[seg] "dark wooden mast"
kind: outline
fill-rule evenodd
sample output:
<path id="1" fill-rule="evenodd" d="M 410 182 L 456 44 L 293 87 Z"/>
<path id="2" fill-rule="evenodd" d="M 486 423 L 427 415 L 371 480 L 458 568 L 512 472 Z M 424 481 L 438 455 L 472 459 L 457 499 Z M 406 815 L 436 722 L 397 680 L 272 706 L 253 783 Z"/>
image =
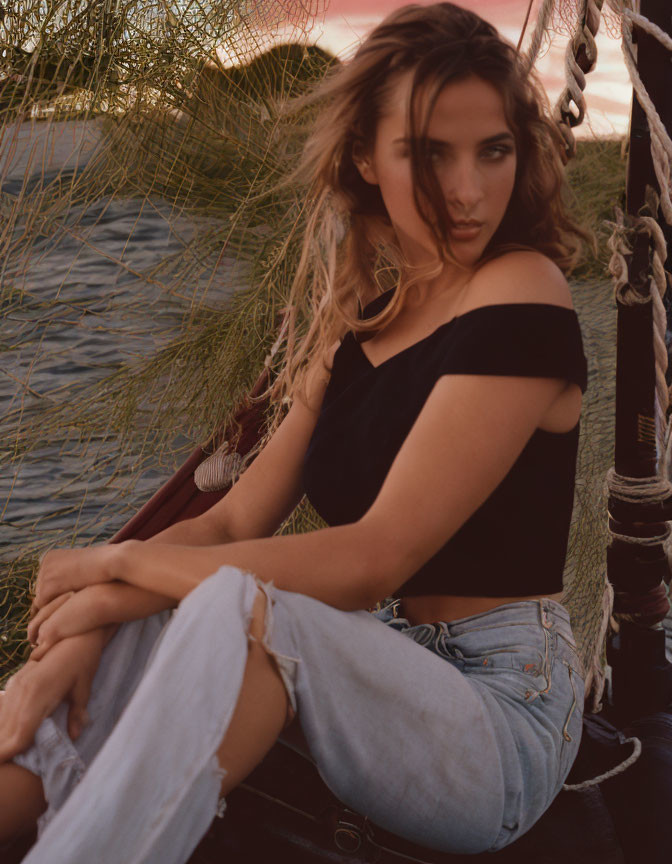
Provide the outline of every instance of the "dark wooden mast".
<path id="1" fill-rule="evenodd" d="M 658 710 L 672 703 L 672 669 L 665 659 L 665 639 L 660 623 L 669 609 L 664 582 L 669 582 L 670 572 L 662 542 L 647 546 L 623 541 L 615 538 L 607 551 L 608 576 L 615 589 L 614 612 L 620 623 L 620 633 L 611 640 L 608 655 L 612 671 L 613 706 L 626 717 Z M 656 474 L 655 411 L 655 366 L 653 342 L 653 306 L 651 302 L 628 305 L 618 302 L 615 469 L 618 474 L 630 477 L 650 477 Z M 644 111 L 633 91 L 627 171 L 626 211 L 630 217 L 649 215 L 664 223 L 663 213 L 652 213 L 646 206 L 647 187 L 659 189 L 651 155 L 651 141 L 649 125 Z M 672 69 L 668 50 L 656 39 L 635 25 L 632 37 L 637 46 L 637 67 L 643 83 L 668 131 L 672 131 Z M 612 495 L 609 500 L 610 527 L 617 533 L 631 537 L 655 537 L 665 534 L 667 521 L 672 519 L 672 499 L 653 505 L 626 503 Z M 629 288 L 647 297 L 650 274 L 650 237 L 641 232 L 636 238 L 628 266 Z M 640 13 L 668 33 L 672 33 L 672 8 L 668 0 L 641 0 Z"/>

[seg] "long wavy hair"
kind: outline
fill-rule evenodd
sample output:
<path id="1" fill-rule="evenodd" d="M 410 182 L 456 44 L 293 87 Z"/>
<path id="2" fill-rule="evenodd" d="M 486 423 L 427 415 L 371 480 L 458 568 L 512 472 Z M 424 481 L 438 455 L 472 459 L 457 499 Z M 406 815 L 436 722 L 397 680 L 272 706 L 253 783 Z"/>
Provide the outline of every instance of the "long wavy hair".
<path id="1" fill-rule="evenodd" d="M 546 94 L 535 73 L 525 71 L 523 59 L 514 46 L 499 35 L 496 28 L 472 12 L 446 1 L 429 6 L 407 5 L 392 12 L 370 32 L 350 61 L 332 68 L 311 91 L 287 103 L 281 113 L 290 118 L 299 110 L 313 109 L 312 122 L 299 162 L 279 185 L 298 184 L 304 190 L 303 199 L 306 210 L 300 257 L 290 290 L 282 365 L 269 391 L 272 399 L 286 405 L 299 395 L 305 403 L 307 376 L 320 367 L 312 361 L 321 357 L 324 370 L 330 346 L 350 328 L 357 333 L 378 330 L 393 320 L 403 307 L 407 291 L 419 281 L 440 275 L 445 263 L 453 260 L 447 238 L 450 219 L 427 149 L 426 132 L 436 100 L 444 85 L 474 75 L 493 85 L 502 96 L 506 117 L 516 142 L 517 164 L 514 187 L 507 211 L 477 266 L 511 249 L 535 249 L 547 255 L 567 274 L 581 261 L 584 241 L 595 245 L 593 235 L 568 216 L 564 195 L 566 183 L 561 155 L 565 144 L 552 118 Z M 378 187 L 364 182 L 353 160 L 353 151 L 372 152 L 379 120 L 385 114 L 399 76 L 413 70 L 407 117 L 415 204 L 436 240 L 440 258 L 433 264 L 414 266 L 403 255 Z M 393 286 L 397 287 L 383 311 L 366 321 L 358 319 L 358 308 Z M 423 114 L 417 114 L 420 87 L 428 96 Z"/>

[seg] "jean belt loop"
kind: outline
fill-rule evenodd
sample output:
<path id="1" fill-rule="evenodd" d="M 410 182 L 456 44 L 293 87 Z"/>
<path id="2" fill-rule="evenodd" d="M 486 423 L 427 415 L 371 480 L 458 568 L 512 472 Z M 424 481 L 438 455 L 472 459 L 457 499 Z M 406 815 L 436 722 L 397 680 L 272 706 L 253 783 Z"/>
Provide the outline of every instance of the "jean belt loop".
<path id="1" fill-rule="evenodd" d="M 552 629 L 553 623 L 551 619 L 546 606 L 543 598 L 539 598 L 539 603 L 541 615 L 541 622 L 543 627 L 548 630 Z"/>

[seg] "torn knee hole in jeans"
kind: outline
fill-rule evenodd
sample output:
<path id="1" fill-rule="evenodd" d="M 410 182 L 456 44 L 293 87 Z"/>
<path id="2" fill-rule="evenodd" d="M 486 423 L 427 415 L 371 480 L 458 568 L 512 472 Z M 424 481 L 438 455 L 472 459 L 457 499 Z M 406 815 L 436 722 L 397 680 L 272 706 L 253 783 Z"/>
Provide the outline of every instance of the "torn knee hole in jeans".
<path id="1" fill-rule="evenodd" d="M 289 725 L 296 715 L 295 674 L 299 659 L 282 654 L 274 650 L 270 645 L 270 640 L 273 629 L 273 607 L 274 603 L 272 582 L 263 582 L 259 577 L 253 576 L 258 590 L 255 599 L 255 603 L 261 592 L 266 597 L 262 637 L 260 641 L 251 631 L 254 619 L 254 608 L 251 608 L 245 627 L 249 641 L 258 642 L 273 661 L 283 683 L 288 697 L 287 718 L 285 726 Z"/>
<path id="2" fill-rule="evenodd" d="M 228 772 L 219 763 L 217 756 L 215 756 L 215 760 L 214 771 L 220 790 L 224 780 Z M 227 805 L 225 796 L 220 795 L 218 799 L 215 817 L 220 819 L 224 817 Z"/>

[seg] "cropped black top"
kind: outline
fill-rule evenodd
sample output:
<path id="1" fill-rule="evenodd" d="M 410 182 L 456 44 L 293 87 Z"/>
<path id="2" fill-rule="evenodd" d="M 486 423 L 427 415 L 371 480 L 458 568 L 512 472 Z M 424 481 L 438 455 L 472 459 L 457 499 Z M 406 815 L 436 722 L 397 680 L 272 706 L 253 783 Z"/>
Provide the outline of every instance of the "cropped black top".
<path id="1" fill-rule="evenodd" d="M 343 525 L 360 519 L 375 500 L 392 463 L 439 376 L 452 373 L 546 377 L 558 377 L 577 383 L 584 393 L 587 386 L 587 369 L 577 315 L 573 310 L 545 303 L 506 303 L 475 308 L 437 327 L 430 335 L 373 367 L 350 330 L 335 353 L 330 379 L 303 465 L 303 486 L 310 502 L 329 525 Z M 537 428 L 503 481 L 438 552 L 396 591 L 397 597 L 427 595 L 519 596 L 560 592 L 572 512 L 579 430 L 579 423 L 568 433 L 552 433 Z M 392 288 L 364 307 L 363 317 L 370 317 L 380 311 L 391 297 Z"/>

